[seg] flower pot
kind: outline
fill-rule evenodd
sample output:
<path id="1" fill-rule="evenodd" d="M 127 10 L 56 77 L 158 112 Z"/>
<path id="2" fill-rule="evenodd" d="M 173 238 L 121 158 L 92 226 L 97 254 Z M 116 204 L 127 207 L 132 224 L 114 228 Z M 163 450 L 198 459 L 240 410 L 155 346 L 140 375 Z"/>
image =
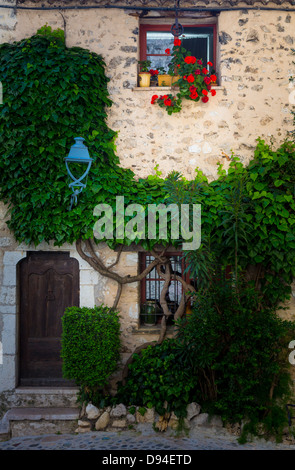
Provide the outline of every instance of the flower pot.
<path id="1" fill-rule="evenodd" d="M 177 83 L 177 81 L 182 77 L 179 75 L 175 76 L 172 76 L 172 86 L 178 86 Z"/>
<path id="2" fill-rule="evenodd" d="M 139 86 L 142 87 L 148 87 L 150 86 L 151 74 L 147 72 L 140 72 L 139 75 Z"/>
<path id="3" fill-rule="evenodd" d="M 172 76 L 171 76 L 167 74 L 162 74 L 164 75 L 158 75 L 158 86 L 166 86 L 170 87 L 172 83 Z"/>

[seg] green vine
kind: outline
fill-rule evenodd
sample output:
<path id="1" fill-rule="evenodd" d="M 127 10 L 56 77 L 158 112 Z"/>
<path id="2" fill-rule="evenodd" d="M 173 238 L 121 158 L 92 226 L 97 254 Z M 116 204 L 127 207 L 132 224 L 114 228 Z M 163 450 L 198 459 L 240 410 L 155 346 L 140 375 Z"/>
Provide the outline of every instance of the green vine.
<path id="1" fill-rule="evenodd" d="M 101 56 L 78 47 L 66 48 L 61 30 L 56 32 L 45 26 L 33 37 L 11 44 L 1 44 L 0 49 L 0 74 L 3 85 L 4 102 L 0 110 L 0 144 L 2 151 L 0 163 L 0 198 L 9 205 L 10 217 L 7 223 L 17 240 L 28 244 L 54 241 L 55 245 L 93 238 L 93 229 L 96 219 L 92 211 L 98 203 L 106 203 L 115 208 L 117 195 L 124 195 L 125 205 L 135 203 L 147 208 L 148 204 L 190 203 L 202 205 L 202 247 L 189 255 L 203 257 L 203 275 L 209 276 L 217 260 L 220 266 L 234 265 L 236 277 L 250 265 L 254 265 L 260 287 L 269 293 L 270 298 L 285 297 L 290 290 L 290 283 L 295 274 L 295 209 L 294 190 L 295 180 L 294 165 L 295 151 L 293 142 L 286 142 L 276 150 L 259 138 L 253 159 L 246 168 L 233 154 L 227 173 L 220 165 L 218 179 L 210 183 L 198 168 L 195 177 L 189 181 L 175 171 L 163 179 L 157 167 L 154 175 L 137 179 L 131 170 L 122 168 L 116 154 L 115 139 L 117 134 L 106 125 L 107 111 L 112 104 L 108 92 L 108 79 L 105 75 L 105 65 Z M 79 196 L 78 204 L 69 212 L 70 192 L 64 160 L 76 136 L 83 136 L 94 160 L 88 179 L 87 188 Z M 181 240 L 172 240 L 168 231 L 167 239 L 150 240 L 137 237 L 133 242 L 148 250 L 158 243 L 178 245 Z M 114 239 L 105 240 L 112 249 L 119 244 L 131 245 L 131 239 Z"/>

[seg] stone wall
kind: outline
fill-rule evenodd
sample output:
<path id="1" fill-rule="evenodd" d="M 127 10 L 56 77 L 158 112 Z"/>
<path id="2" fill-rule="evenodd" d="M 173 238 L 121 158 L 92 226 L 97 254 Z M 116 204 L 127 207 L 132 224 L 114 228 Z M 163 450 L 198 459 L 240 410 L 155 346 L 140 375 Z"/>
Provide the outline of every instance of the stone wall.
<path id="1" fill-rule="evenodd" d="M 55 28 L 63 28 L 65 18 L 67 45 L 87 48 L 103 55 L 107 66 L 106 71 L 111 80 L 109 84 L 109 92 L 114 103 L 109 112 L 109 126 L 119 133 L 117 141 L 117 153 L 123 166 L 130 168 L 139 176 L 151 174 L 157 163 L 164 176 L 175 168 L 188 177 L 193 177 L 196 166 L 200 167 L 211 180 L 216 176 L 217 162 L 228 163 L 224 155 L 234 151 L 245 163 L 252 157 L 258 135 L 269 140 L 271 135 L 279 143 L 292 128 L 289 79 L 294 71 L 292 51 L 294 40 L 295 13 L 276 10 L 270 11 L 249 10 L 223 11 L 215 18 L 199 19 L 200 23 L 216 21 L 219 39 L 217 47 L 218 65 L 217 70 L 220 80 L 216 95 L 207 104 L 186 102 L 181 113 L 168 116 L 165 111 L 150 103 L 154 90 L 145 90 L 137 88 L 137 61 L 139 57 L 139 17 L 126 10 L 65 10 L 62 14 L 58 11 L 14 11 L 1 9 L 0 14 L 0 42 L 18 40 L 30 36 L 46 23 Z M 147 23 L 156 22 L 147 16 L 143 21 Z M 172 18 L 159 20 L 172 25 Z M 191 20 L 186 18 L 186 24 Z"/>
<path id="2" fill-rule="evenodd" d="M 287 131 L 292 130 L 289 77 L 294 71 L 291 49 L 294 45 L 295 12 L 278 11 L 223 11 L 216 19 L 218 27 L 218 73 L 220 80 L 216 95 L 208 104 L 184 103 L 182 113 L 169 116 L 162 110 L 150 104 L 151 97 L 156 91 L 137 88 L 137 61 L 139 57 L 139 17 L 123 10 L 95 10 L 41 11 L 36 11 L 0 9 L 0 42 L 15 41 L 32 35 L 46 23 L 54 28 L 63 28 L 65 18 L 67 45 L 84 47 L 102 55 L 106 63 L 106 73 L 110 78 L 109 91 L 114 104 L 109 111 L 108 125 L 118 133 L 117 150 L 122 166 L 131 168 L 139 178 L 152 173 L 156 164 L 165 176 L 172 170 L 180 171 L 189 178 L 194 176 L 194 171 L 197 166 L 211 179 L 215 179 L 218 161 L 227 164 L 226 155 L 233 151 L 246 163 L 253 155 L 257 136 L 268 139 L 272 136 L 276 143 L 284 140 Z M 25 256 L 29 249 L 58 250 L 52 245 L 41 245 L 36 248 L 17 244 L 5 225 L 5 206 L 0 206 L 0 340 L 3 344 L 3 365 L 0 391 L 14 388 L 17 380 L 18 348 L 18 317 L 16 293 L 16 263 Z M 157 335 L 138 328 L 139 316 L 139 285 L 133 284 L 124 287 L 119 306 L 121 315 L 123 350 L 122 359 L 123 363 L 138 344 L 157 339 Z M 59 247 L 80 261 L 80 306 L 92 306 L 99 303 L 112 304 L 116 289 L 114 281 L 104 279 L 92 270 L 85 261 L 80 258 L 74 246 Z M 123 253 L 117 272 L 135 274 L 138 268 L 138 253 Z M 108 264 L 117 256 L 105 246 L 100 245 L 100 254 Z M 295 319 L 295 292 L 290 302 L 289 318 Z"/>

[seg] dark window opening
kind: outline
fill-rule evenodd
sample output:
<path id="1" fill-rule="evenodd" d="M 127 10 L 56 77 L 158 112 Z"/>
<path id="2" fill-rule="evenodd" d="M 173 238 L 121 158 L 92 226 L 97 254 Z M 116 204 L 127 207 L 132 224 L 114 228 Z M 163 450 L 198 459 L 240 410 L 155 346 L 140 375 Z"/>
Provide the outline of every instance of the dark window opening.
<path id="1" fill-rule="evenodd" d="M 159 275 L 156 268 L 153 268 L 151 272 L 141 281 L 141 297 L 140 320 L 141 325 L 155 325 L 160 323 L 163 315 L 163 310 L 160 303 L 160 296 L 165 282 L 164 278 Z M 179 305 L 183 292 L 183 287 L 181 282 L 176 279 L 173 279 L 173 275 L 172 275 L 168 291 L 165 298 L 172 315 L 168 318 L 167 325 L 173 324 L 174 315 Z M 186 282 L 190 282 L 188 273 L 185 270 L 185 263 L 182 254 L 173 254 L 168 257 L 170 257 L 172 274 L 181 276 Z M 141 272 L 155 259 L 152 255 L 145 253 L 141 255 Z"/>
<path id="2" fill-rule="evenodd" d="M 174 37 L 170 31 L 171 27 L 167 25 L 147 25 L 143 24 L 141 28 L 140 38 L 141 42 L 140 55 L 141 60 L 151 60 L 151 69 L 157 69 L 163 66 L 168 72 L 168 68 L 171 58 L 164 53 L 167 48 L 173 49 Z M 179 37 L 182 41 L 182 46 L 186 48 L 194 56 L 198 59 L 202 59 L 205 66 L 209 61 L 213 63 L 211 71 L 216 71 L 216 24 L 208 25 L 184 26 L 184 35 Z"/>

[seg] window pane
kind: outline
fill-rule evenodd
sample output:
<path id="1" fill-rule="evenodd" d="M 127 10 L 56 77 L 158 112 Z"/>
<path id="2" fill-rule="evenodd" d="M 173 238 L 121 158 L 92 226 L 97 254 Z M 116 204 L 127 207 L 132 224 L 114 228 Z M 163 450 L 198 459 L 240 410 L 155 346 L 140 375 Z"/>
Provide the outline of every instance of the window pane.
<path id="1" fill-rule="evenodd" d="M 182 41 L 182 45 L 189 52 L 198 59 L 202 59 L 205 66 L 209 60 L 213 62 L 213 49 L 214 45 L 213 40 L 213 27 L 184 27 L 184 33 L 180 38 Z M 147 59 L 151 60 L 151 68 L 155 69 L 163 66 L 168 72 L 169 61 L 170 63 L 170 57 L 165 55 L 165 50 L 168 48 L 172 49 L 173 47 L 174 37 L 170 31 L 147 31 L 146 35 L 147 43 Z"/>
<path id="2" fill-rule="evenodd" d="M 165 54 L 165 50 L 168 48 L 172 49 L 173 45 L 174 39 L 173 35 L 169 32 L 148 31 L 147 34 L 147 54 Z"/>

